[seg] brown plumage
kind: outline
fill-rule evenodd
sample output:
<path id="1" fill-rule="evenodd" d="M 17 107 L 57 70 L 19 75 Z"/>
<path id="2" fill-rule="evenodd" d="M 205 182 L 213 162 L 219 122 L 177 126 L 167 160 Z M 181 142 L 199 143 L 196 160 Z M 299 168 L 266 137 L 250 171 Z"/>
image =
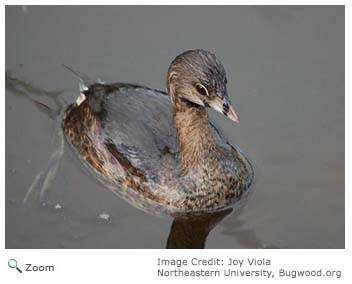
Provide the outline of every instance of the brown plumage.
<path id="1" fill-rule="evenodd" d="M 222 64 L 212 53 L 202 50 L 192 50 L 179 55 L 170 65 L 167 78 L 168 96 L 162 92 L 141 86 L 120 83 L 112 84 L 91 83 L 83 93 L 83 102 L 79 101 L 68 108 L 63 121 L 64 132 L 68 141 L 86 165 L 97 174 L 98 178 L 111 190 L 143 210 L 156 209 L 170 213 L 185 212 L 214 211 L 231 205 L 240 200 L 253 182 L 253 170 L 248 160 L 238 149 L 230 144 L 209 121 L 206 108 L 210 107 L 222 113 L 232 120 L 237 121 L 237 116 L 229 101 L 226 88 L 226 75 Z"/>

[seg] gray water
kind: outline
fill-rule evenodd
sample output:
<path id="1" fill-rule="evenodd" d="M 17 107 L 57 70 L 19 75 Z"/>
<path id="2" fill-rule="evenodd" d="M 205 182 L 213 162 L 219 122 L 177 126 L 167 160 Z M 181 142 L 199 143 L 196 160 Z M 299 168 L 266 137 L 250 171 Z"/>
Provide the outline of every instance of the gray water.
<path id="1" fill-rule="evenodd" d="M 64 63 L 104 81 L 133 82 L 164 90 L 168 65 L 176 55 L 187 49 L 200 48 L 213 51 L 223 63 L 227 72 L 229 94 L 242 122 L 236 125 L 219 114 L 211 114 L 232 142 L 238 145 L 252 160 L 256 167 L 257 178 L 253 194 L 241 212 L 227 215 L 210 233 L 206 241 L 206 248 L 344 248 L 344 203 L 344 6 L 289 6 L 177 7 L 108 7 L 6 6 L 6 69 L 13 77 L 27 83 L 35 93 L 37 87 L 47 91 L 59 91 L 67 102 L 73 102 L 78 93 L 77 80 L 60 65 Z M 22 200 L 37 174 L 46 164 L 50 155 L 55 149 L 52 139 L 56 132 L 54 120 L 44 111 L 21 94 L 8 87 L 5 91 L 6 101 L 6 248 L 165 248 L 173 219 L 150 215 L 136 209 L 106 190 L 94 177 L 90 175 L 66 145 L 59 169 L 42 202 L 33 199 L 23 205 Z M 98 217 L 103 213 L 111 215 L 109 221 Z M 172 237 L 183 238 L 177 234 Z"/>

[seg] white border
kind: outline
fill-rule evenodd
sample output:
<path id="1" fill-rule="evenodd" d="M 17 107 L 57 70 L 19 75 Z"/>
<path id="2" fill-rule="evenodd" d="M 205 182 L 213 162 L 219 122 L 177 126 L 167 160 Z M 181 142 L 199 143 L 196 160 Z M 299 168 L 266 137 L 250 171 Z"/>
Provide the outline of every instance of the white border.
<path id="1" fill-rule="evenodd" d="M 96 1 L 90 0 L 86 1 L 80 0 L 71 1 L 67 0 L 55 1 L 50 1 L 50 2 L 42 0 L 30 1 L 5 0 L 5 5 L 349 5 L 347 0 L 299 0 L 294 1 L 282 0 L 273 0 L 269 1 L 259 0 L 232 0 L 220 0 L 216 1 L 204 0 L 191 0 L 169 1 L 153 0 L 155 1 L 141 0 L 106 0 Z"/>
<path id="2" fill-rule="evenodd" d="M 3 283 L 19 283 L 19 281 L 29 283 L 73 283 L 79 281 L 91 283 L 99 281 L 117 282 L 134 281 L 152 282 L 161 283 L 166 281 L 177 282 L 193 282 L 197 280 L 207 283 L 213 282 L 219 279 L 189 279 L 185 278 L 165 279 L 155 277 L 156 263 L 156 257 L 180 258 L 195 257 L 225 257 L 230 256 L 247 258 L 251 256 L 271 258 L 275 267 L 289 265 L 293 269 L 303 267 L 309 268 L 324 267 L 331 269 L 337 268 L 343 270 L 343 278 L 338 281 L 342 283 L 352 283 L 351 270 L 352 256 L 351 235 L 352 211 L 350 190 L 352 186 L 351 182 L 348 178 L 351 171 L 350 161 L 352 157 L 350 147 L 345 147 L 346 172 L 345 185 L 346 208 L 345 215 L 345 250 L 213 250 L 193 251 L 181 250 L 177 251 L 155 250 L 5 250 L 5 233 L 0 235 L 0 242 L 2 246 L 0 266 L 0 273 Z M 352 50 L 351 41 L 351 1 L 278 1 L 252 1 L 216 1 L 215 5 L 226 5 L 230 4 L 247 5 L 345 5 L 346 17 L 346 51 Z M 29 260 L 34 263 L 50 263 L 56 266 L 56 273 L 35 273 L 19 274 L 7 267 L 7 262 L 10 257 L 15 257 L 25 262 Z M 5 229 L 5 136 L 2 135 L 1 143 L 2 147 L 1 172 L 1 178 L 3 182 L 2 199 L 0 203 L 0 209 L 2 216 L 0 226 Z M 346 127 L 351 121 L 351 115 L 347 110 L 351 108 L 351 84 L 347 79 L 345 83 L 346 88 L 345 111 L 346 116 L 345 125 L 345 145 L 352 145 L 350 130 Z M 182 1 L 163 3 L 159 1 L 146 1 L 124 0 L 118 4 L 139 5 L 152 4 L 156 5 L 173 4 L 201 4 L 212 5 L 211 1 Z M 27 5 L 31 4 L 48 5 L 48 1 L 4 1 L 8 5 Z M 0 125 L 3 134 L 5 131 L 5 96 L 1 98 L 2 119 Z M 334 283 L 335 279 L 307 279 L 295 279 L 302 283 L 311 283 L 324 281 L 328 283 Z M 346 73 L 345 78 L 351 78 L 351 58 L 350 53 L 346 53 Z M 91 1 L 52 1 L 52 4 L 96 4 Z M 1 5 L 1 18 L 3 19 L 2 38 L 5 39 L 5 6 Z M 5 44 L 3 40 L 2 49 L 2 62 L 3 74 L 5 73 Z M 242 282 L 255 283 L 263 283 L 261 278 L 246 280 L 241 279 Z M 107 4 L 117 4 L 117 1 L 99 1 L 98 5 Z M 282 283 L 282 279 L 277 278 L 270 282 Z M 239 281 L 235 278 L 224 280 L 230 282 Z M 5 84 L 3 75 L 1 81 L 3 88 Z"/>

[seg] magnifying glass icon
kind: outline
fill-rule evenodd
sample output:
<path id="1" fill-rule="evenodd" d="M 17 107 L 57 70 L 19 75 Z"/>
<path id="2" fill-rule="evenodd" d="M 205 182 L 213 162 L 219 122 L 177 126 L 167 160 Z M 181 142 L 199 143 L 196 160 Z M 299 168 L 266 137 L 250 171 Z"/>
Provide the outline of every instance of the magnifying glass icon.
<path id="1" fill-rule="evenodd" d="M 17 264 L 17 260 L 13 259 L 10 259 L 8 262 L 8 266 L 11 268 L 15 268 L 18 272 L 22 273 L 22 270 L 18 268 Z"/>

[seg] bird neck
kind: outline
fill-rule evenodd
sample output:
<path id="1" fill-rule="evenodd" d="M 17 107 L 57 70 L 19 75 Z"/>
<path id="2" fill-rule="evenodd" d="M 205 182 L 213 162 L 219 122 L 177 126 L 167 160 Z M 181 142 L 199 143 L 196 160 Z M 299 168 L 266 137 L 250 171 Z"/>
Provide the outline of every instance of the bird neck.
<path id="1" fill-rule="evenodd" d="M 191 103 L 176 99 L 173 103 L 173 122 L 178 134 L 180 151 L 180 156 L 182 164 L 182 169 L 185 173 L 201 167 L 212 155 L 216 149 L 216 142 L 208 124 L 208 116 L 205 108 L 196 106 Z"/>

